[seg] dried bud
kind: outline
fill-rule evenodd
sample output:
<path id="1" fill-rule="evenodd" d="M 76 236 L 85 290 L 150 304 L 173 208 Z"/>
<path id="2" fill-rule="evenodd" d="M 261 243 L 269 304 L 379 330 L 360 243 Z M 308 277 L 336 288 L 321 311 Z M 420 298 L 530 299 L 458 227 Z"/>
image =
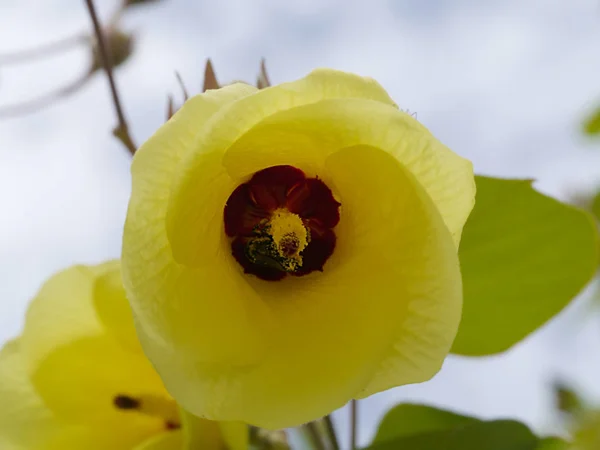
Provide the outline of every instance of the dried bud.
<path id="1" fill-rule="evenodd" d="M 131 35 L 112 28 L 105 31 L 105 43 L 110 54 L 112 68 L 114 68 L 119 66 L 126 62 L 133 52 L 133 46 L 134 40 L 132 35 Z M 101 55 L 97 41 L 94 41 L 92 47 L 92 72 L 103 68 L 102 55 Z"/>
<path id="2" fill-rule="evenodd" d="M 260 70 L 257 80 L 257 85 L 256 83 L 257 88 L 262 89 L 270 86 L 271 84 L 268 76 L 266 70 L 265 60 L 264 57 L 261 61 Z"/>
<path id="3" fill-rule="evenodd" d="M 205 68 L 203 88 L 203 92 L 210 89 L 217 89 L 220 87 L 218 82 L 210 59 L 207 59 Z"/>

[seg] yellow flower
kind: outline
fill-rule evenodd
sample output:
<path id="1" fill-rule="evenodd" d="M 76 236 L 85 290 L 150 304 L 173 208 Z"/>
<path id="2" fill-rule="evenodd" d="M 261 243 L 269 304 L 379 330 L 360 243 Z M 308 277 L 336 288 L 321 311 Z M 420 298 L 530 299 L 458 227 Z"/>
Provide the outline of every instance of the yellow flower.
<path id="1" fill-rule="evenodd" d="M 223 434 L 217 423 L 199 419 L 188 427 L 182 427 L 182 421 L 195 421 L 193 417 L 180 413 L 177 404 L 166 391 L 160 379 L 143 353 L 136 337 L 130 310 L 122 286 L 118 261 L 94 267 L 76 266 L 56 275 L 45 284 L 30 306 L 22 335 L 4 346 L 0 354 L 0 449 L 5 450 L 181 450 L 190 439 L 188 430 L 203 434 L 201 447 L 210 450 L 224 450 Z M 238 433 L 247 433 L 245 425 Z"/>
<path id="2" fill-rule="evenodd" d="M 171 393 L 186 409 L 201 417 L 220 420 L 240 420 L 271 429 L 296 425 L 331 412 L 351 399 L 364 397 L 395 386 L 425 381 L 438 372 L 456 334 L 461 313 L 462 293 L 457 248 L 463 226 L 473 205 L 475 189 L 471 163 L 459 157 L 434 138 L 426 128 L 409 115 L 399 110 L 382 87 L 370 79 L 331 70 L 317 70 L 300 80 L 260 90 L 240 83 L 196 96 L 138 150 L 132 165 L 133 187 L 124 234 L 123 275 L 141 343 Z"/>

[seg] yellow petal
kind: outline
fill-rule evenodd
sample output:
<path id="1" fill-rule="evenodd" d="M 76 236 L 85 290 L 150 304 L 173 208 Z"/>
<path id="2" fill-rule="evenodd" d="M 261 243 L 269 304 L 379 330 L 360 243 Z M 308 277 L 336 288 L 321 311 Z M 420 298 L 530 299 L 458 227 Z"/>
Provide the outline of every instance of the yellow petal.
<path id="1" fill-rule="evenodd" d="M 115 423 L 127 424 L 128 428 L 145 436 L 150 436 L 165 428 L 165 421 L 158 418 L 144 416 L 134 411 L 120 410 L 114 404 L 115 396 L 124 395 L 135 398 L 154 396 L 169 398 L 158 376 L 142 353 L 136 354 L 125 351 L 117 341 L 107 334 L 103 336 L 82 338 L 56 348 L 38 366 L 32 377 L 32 383 L 48 407 L 58 416 L 72 423 L 98 427 L 112 428 Z"/>
<path id="2" fill-rule="evenodd" d="M 148 351 L 171 393 L 188 409 L 197 415 L 220 420 L 240 420 L 268 428 L 279 428 L 298 424 L 322 416 L 374 386 L 380 388 L 426 380 L 436 373 L 449 349 L 458 327 L 461 303 L 461 284 L 455 245 L 436 208 L 415 178 L 387 153 L 372 147 L 352 147 L 332 154 L 326 161 L 324 177 L 339 194 L 342 205 L 342 218 L 337 230 L 338 245 L 323 274 L 298 278 L 292 277 L 276 283 L 244 277 L 270 308 L 279 324 L 271 336 L 269 352 L 260 364 L 243 369 L 227 366 L 202 364 L 194 353 L 178 347 L 176 351 L 149 342 Z M 233 278 L 220 278 L 213 281 L 216 285 L 234 282 Z"/>
<path id="3" fill-rule="evenodd" d="M 72 427 L 36 450 L 124 450 L 141 449 L 146 449 L 142 444 L 150 445 L 151 439 L 158 439 L 164 436 L 164 441 L 171 444 L 179 442 L 176 435 L 171 440 L 169 435 L 173 434 L 177 435 L 180 433 L 174 432 L 163 432 L 158 437 L 152 438 L 142 429 L 130 429 L 128 424 L 120 424 L 116 423 L 109 428 L 95 427 Z M 165 446 L 161 447 L 147 447 L 147 449 L 157 450 L 182 450 L 181 444 L 177 447 L 172 445 L 169 447 Z"/>
<path id="4" fill-rule="evenodd" d="M 221 434 L 228 450 L 248 450 L 249 444 L 249 427 L 245 423 L 239 422 L 220 421 L 218 423 Z"/>
<path id="5" fill-rule="evenodd" d="M 183 450 L 193 450 L 197 449 L 210 450 L 248 450 L 248 426 L 238 422 L 217 422 L 199 418 L 191 414 L 185 410 L 180 409 L 184 436 L 184 443 Z"/>
<path id="6" fill-rule="evenodd" d="M 141 354 L 142 350 L 139 343 L 135 329 L 132 312 L 126 297 L 125 290 L 122 283 L 122 279 L 120 269 L 120 264 L 115 264 L 113 270 L 108 270 L 96 277 L 93 287 L 93 300 L 95 309 L 99 319 L 105 330 L 111 333 L 125 349 L 135 353 Z"/>
<path id="7" fill-rule="evenodd" d="M 0 448 L 10 450 L 9 444 L 17 448 L 29 450 L 41 448 L 53 436 L 60 431 L 64 424 L 60 422 L 44 404 L 42 400 L 36 393 L 32 385 L 29 381 L 23 359 L 19 354 L 19 341 L 11 341 L 5 345 L 0 354 L 0 444 L 4 444 Z"/>
<path id="8" fill-rule="evenodd" d="M 183 433 L 179 430 L 162 434 L 147 441 L 138 446 L 133 450 L 183 450 L 184 446 Z"/>
<path id="9" fill-rule="evenodd" d="M 355 259 L 355 254 L 344 255 L 344 251 L 353 252 L 352 246 L 360 247 L 355 251 L 365 251 L 361 264 L 361 268 L 383 272 L 380 302 L 387 296 L 390 302 L 403 302 L 405 307 L 402 316 L 391 316 L 392 340 L 370 381 L 359 393 L 359 399 L 396 386 L 426 381 L 439 371 L 457 333 L 462 311 L 462 282 L 457 254 L 439 211 L 419 183 L 407 169 L 400 176 L 391 158 L 374 148 L 355 146 L 333 154 L 326 163 L 332 183 L 349 201 L 342 203 L 346 220 L 337 232 L 339 251 L 336 260 L 343 264 L 342 258 Z M 385 192 L 394 187 L 394 180 L 402 179 L 411 186 L 400 187 L 394 192 Z M 361 176 L 373 183 L 371 188 L 355 181 Z M 377 297 L 374 292 L 363 296 L 372 302 Z M 377 199 L 378 205 L 369 204 L 372 199 Z"/>
<path id="10" fill-rule="evenodd" d="M 93 286 L 96 275 L 115 263 L 111 262 L 96 268 L 81 266 L 74 266 L 55 275 L 45 283 L 28 308 L 21 344 L 21 350 L 28 365 L 34 370 L 38 363 L 57 347 L 68 343 L 83 336 L 88 336 L 103 333 L 103 329 L 97 317 L 93 302 Z"/>

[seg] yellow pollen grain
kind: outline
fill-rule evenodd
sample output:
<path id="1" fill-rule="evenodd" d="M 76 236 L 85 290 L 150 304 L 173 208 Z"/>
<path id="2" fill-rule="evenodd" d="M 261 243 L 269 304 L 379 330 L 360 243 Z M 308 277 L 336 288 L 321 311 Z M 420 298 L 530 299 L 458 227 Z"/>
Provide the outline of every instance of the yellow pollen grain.
<path id="1" fill-rule="evenodd" d="M 286 209 L 278 209 L 272 215 L 269 222 L 269 233 L 277 247 L 280 256 L 285 259 L 290 267 L 285 268 L 293 270 L 302 265 L 302 258 L 300 254 L 308 244 L 309 240 L 309 236 L 308 232 L 299 216 L 290 212 Z"/>

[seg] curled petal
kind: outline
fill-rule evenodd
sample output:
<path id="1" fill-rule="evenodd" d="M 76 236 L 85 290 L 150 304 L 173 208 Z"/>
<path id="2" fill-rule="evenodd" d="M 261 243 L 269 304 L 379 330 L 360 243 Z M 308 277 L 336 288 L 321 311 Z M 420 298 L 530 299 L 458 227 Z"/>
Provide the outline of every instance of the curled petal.
<path id="1" fill-rule="evenodd" d="M 38 364 L 46 358 L 56 348 L 83 337 L 100 334 L 104 331 L 94 308 L 94 281 L 97 276 L 113 270 L 118 270 L 118 262 L 112 261 L 96 267 L 75 266 L 61 272 L 53 277 L 45 283 L 30 305 L 25 320 L 25 325 L 20 347 L 30 371 L 36 370 Z M 68 323 L 70 326 L 56 326 L 57 323 Z"/>
<path id="2" fill-rule="evenodd" d="M 191 98 L 168 123 L 138 150 L 132 165 L 134 184 L 126 222 L 123 244 L 123 280 L 134 314 L 142 346 L 149 352 L 149 342 L 174 343 L 194 352 L 203 361 L 233 361 L 243 366 L 260 358 L 268 344 L 265 333 L 271 327 L 268 310 L 255 292 L 240 279 L 241 269 L 230 255 L 231 250 L 223 229 L 223 209 L 227 199 L 236 186 L 222 166 L 221 156 L 206 153 L 203 168 L 192 182 L 203 194 L 188 204 L 176 202 L 179 206 L 175 214 L 182 222 L 167 219 L 167 207 L 171 202 L 173 177 L 182 158 L 197 145 L 198 136 L 214 114 L 230 102 L 250 94 L 257 89 L 246 85 L 238 84 Z M 178 263 L 195 258 L 199 251 L 204 256 L 201 267 L 190 267 Z"/>

